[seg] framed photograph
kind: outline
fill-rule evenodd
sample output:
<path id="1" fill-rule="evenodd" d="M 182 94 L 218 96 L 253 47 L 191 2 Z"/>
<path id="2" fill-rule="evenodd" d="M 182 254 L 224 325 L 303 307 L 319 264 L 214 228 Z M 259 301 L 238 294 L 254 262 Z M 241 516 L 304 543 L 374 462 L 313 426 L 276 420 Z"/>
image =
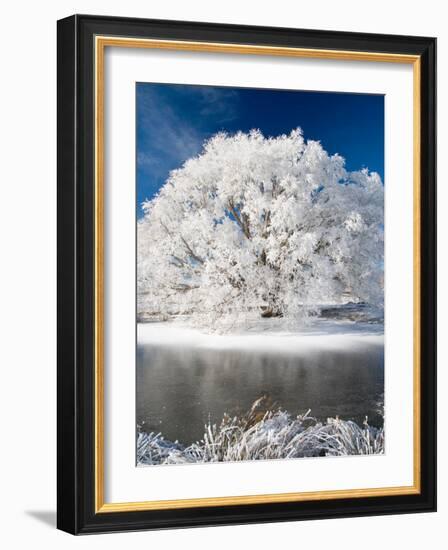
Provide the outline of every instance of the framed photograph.
<path id="1" fill-rule="evenodd" d="M 435 401 L 436 329 L 435 166 L 435 38 L 430 38 L 74 15 L 58 22 L 58 527 L 73 534 L 431 511 L 436 509 Z"/>

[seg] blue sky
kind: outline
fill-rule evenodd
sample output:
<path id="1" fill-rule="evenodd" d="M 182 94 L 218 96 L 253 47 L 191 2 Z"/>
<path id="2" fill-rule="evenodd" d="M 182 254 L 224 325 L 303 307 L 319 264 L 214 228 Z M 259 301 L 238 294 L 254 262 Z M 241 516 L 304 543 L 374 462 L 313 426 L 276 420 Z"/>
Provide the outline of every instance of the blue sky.
<path id="1" fill-rule="evenodd" d="M 366 167 L 370 170 L 378 172 L 384 182 L 384 96 L 380 95 L 243 88 L 165 84 L 136 83 L 136 95 L 137 149 L 136 153 L 137 171 L 137 215 L 141 216 L 141 202 L 153 197 L 166 180 L 170 171 L 181 166 L 184 161 L 200 152 L 204 141 L 218 131 L 225 131 L 231 133 L 257 128 L 266 136 L 276 136 L 298 127 L 302 128 L 305 139 L 319 140 L 325 149 L 331 154 L 338 153 L 346 159 L 347 170 L 356 170 Z"/>

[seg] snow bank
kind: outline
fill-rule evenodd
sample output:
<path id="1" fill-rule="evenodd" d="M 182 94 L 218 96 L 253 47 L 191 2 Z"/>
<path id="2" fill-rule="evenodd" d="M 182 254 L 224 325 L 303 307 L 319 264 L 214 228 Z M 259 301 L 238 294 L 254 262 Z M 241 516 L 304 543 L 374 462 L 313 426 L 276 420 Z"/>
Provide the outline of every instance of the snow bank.
<path id="1" fill-rule="evenodd" d="M 384 345 L 383 325 L 345 321 L 339 321 L 319 319 L 307 326 L 303 327 L 298 331 L 287 330 L 281 319 L 276 323 L 271 319 L 262 319 L 245 330 L 223 334 L 215 333 L 208 334 L 198 328 L 193 327 L 185 320 L 177 319 L 172 321 L 148 323 L 139 323 L 137 329 L 137 340 L 140 345 L 175 346 L 205 349 L 240 350 L 253 350 L 269 352 L 298 353 L 331 350 L 342 350 L 350 348 Z"/>

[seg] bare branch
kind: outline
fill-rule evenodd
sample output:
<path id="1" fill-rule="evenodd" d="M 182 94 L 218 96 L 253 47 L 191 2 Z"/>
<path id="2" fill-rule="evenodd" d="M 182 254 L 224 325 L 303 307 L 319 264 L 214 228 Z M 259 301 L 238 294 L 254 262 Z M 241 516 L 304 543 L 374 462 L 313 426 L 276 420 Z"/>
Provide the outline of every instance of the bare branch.
<path id="1" fill-rule="evenodd" d="M 249 229 L 249 221 L 247 216 L 245 213 L 241 218 L 235 207 L 233 200 L 230 199 L 228 202 L 228 208 L 234 217 L 237 223 L 243 232 L 246 238 L 250 239 L 251 237 Z"/>
<path id="2" fill-rule="evenodd" d="M 182 236 L 180 237 L 186 248 L 192 258 L 201 264 L 203 264 L 205 263 L 203 259 L 201 258 L 196 254 L 195 253 L 190 246 Z"/>

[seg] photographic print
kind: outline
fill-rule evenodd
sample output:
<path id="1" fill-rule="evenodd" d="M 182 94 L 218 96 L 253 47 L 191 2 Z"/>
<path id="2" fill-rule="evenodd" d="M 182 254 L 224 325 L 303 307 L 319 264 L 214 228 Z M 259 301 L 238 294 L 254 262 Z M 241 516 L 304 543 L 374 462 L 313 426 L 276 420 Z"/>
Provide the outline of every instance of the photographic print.
<path id="1" fill-rule="evenodd" d="M 435 133 L 436 45 L 435 38 L 76 15 L 58 22 L 58 528 L 73 534 L 436 511 L 436 137 Z"/>
<path id="2" fill-rule="evenodd" d="M 375 454 L 384 453 L 384 275 L 384 97 L 380 95 L 142 83 L 136 84 L 137 164 L 137 465 L 147 465 Z"/>

